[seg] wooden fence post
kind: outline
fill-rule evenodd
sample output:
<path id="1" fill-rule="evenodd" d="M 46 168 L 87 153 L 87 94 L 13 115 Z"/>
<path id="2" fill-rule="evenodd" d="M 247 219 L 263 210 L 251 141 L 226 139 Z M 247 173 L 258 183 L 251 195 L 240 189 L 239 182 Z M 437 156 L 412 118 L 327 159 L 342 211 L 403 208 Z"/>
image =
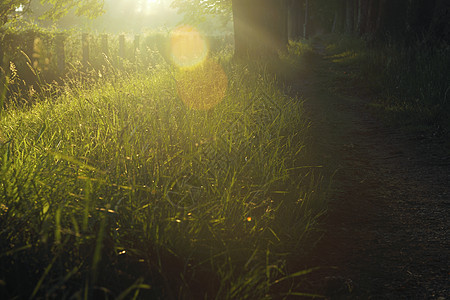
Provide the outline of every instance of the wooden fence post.
<path id="1" fill-rule="evenodd" d="M 89 34 L 87 33 L 83 33 L 82 36 L 82 62 L 86 67 L 89 62 Z"/>
<path id="2" fill-rule="evenodd" d="M 32 64 L 33 68 L 40 71 L 40 70 L 45 66 L 41 65 L 44 61 L 45 57 L 44 56 L 44 45 L 41 38 L 36 34 L 33 39 L 33 47 L 32 54 L 30 57 Z"/>
<path id="3" fill-rule="evenodd" d="M 124 57 L 125 59 L 125 35 L 123 34 L 122 33 L 119 37 L 119 57 L 123 59 Z"/>
<path id="4" fill-rule="evenodd" d="M 104 55 L 108 57 L 109 55 L 108 39 L 108 35 L 106 34 L 102 34 L 101 37 L 101 50 Z"/>
<path id="5" fill-rule="evenodd" d="M 56 35 L 55 42 L 55 51 L 56 55 L 57 69 L 59 74 L 64 74 L 65 68 L 65 50 L 64 43 L 65 37 L 63 33 L 59 33 Z"/>
<path id="6" fill-rule="evenodd" d="M 136 57 L 136 55 L 140 48 L 140 35 L 135 35 L 134 42 L 134 57 Z"/>
<path id="7" fill-rule="evenodd" d="M 106 34 L 102 34 L 101 37 L 101 42 L 102 60 L 103 66 L 108 66 L 110 62 L 109 59 L 109 54 L 108 39 L 108 35 Z"/>

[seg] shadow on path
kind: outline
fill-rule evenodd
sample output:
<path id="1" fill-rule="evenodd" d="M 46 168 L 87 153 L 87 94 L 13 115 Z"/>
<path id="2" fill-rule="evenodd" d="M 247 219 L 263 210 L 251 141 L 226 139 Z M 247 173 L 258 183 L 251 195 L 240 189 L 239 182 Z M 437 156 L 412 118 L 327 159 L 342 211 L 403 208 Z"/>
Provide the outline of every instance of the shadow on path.
<path id="1" fill-rule="evenodd" d="M 450 177 L 450 160 L 448 154 L 441 152 L 438 142 L 420 139 L 387 127 L 370 114 L 367 101 L 357 97 L 341 96 L 333 93 L 331 87 L 336 84 L 328 74 L 336 67 L 324 53 L 324 47 L 316 44 L 315 53 L 308 62 L 307 71 L 295 75 L 294 89 L 304 101 L 305 111 L 311 122 L 311 155 L 313 163 L 324 166 L 325 177 L 333 177 L 330 195 L 329 211 L 323 223 L 324 235 L 309 262 L 310 266 L 323 266 L 336 268 L 325 268 L 309 279 L 307 288 L 312 292 L 325 294 L 331 299 L 446 299 L 450 293 L 450 237 L 449 233 Z"/>

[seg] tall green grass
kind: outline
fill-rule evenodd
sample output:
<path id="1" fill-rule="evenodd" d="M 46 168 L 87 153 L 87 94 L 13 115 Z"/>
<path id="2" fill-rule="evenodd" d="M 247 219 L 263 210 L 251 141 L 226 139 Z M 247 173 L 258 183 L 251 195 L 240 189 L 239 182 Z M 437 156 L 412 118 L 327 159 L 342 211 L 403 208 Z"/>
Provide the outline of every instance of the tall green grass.
<path id="1" fill-rule="evenodd" d="M 427 43 L 418 41 L 406 45 L 395 43 L 372 45 L 358 39 L 340 36 L 326 39 L 328 43 L 328 50 L 332 59 L 347 70 L 343 80 L 352 85 L 354 93 L 358 93 L 360 88 L 366 88 L 373 99 L 373 104 L 385 119 L 395 124 L 414 131 L 437 133 L 448 135 L 450 131 L 450 80 L 450 68 L 450 49 L 448 45 Z"/>
<path id="2" fill-rule="evenodd" d="M 110 76 L 73 77 L 58 88 L 57 96 L 45 97 L 29 108 L 12 107 L 1 113 L 0 128 L 0 298 L 54 297 L 59 298 L 123 298 L 262 299 L 302 292 L 292 279 L 309 273 L 286 265 L 290 259 L 305 254 L 309 246 L 306 242 L 318 217 L 325 209 L 318 178 L 302 156 L 307 123 L 303 117 L 301 100 L 283 94 L 272 77 L 223 60 L 222 65 L 228 78 L 228 93 L 218 105 L 207 111 L 197 111 L 186 106 L 177 94 L 177 69 L 163 64 L 139 73 L 112 72 Z"/>
<path id="3" fill-rule="evenodd" d="M 373 72 L 377 66 L 383 75 L 380 81 L 383 88 L 382 97 L 377 102 L 388 114 L 412 128 L 425 129 L 429 128 L 435 131 L 442 131 L 446 134 L 450 134 L 450 79 L 450 71 L 448 67 L 450 63 L 450 49 L 448 45 L 426 45 L 418 44 L 414 46 L 407 47 L 389 46 L 383 52 L 372 51 L 368 54 L 369 64 Z M 371 72 L 367 69 L 366 73 Z"/>

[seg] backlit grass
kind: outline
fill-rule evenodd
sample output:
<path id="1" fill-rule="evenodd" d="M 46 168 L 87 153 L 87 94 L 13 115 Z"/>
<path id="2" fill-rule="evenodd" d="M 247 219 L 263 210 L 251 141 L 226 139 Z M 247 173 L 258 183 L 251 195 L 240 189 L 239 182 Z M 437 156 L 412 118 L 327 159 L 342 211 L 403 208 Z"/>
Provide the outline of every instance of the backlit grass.
<path id="1" fill-rule="evenodd" d="M 286 267 L 290 257 L 301 255 L 309 248 L 305 241 L 324 205 L 317 180 L 302 155 L 307 124 L 303 118 L 301 101 L 283 94 L 272 77 L 264 73 L 250 72 L 246 67 L 221 62 L 229 84 L 224 97 L 206 110 L 196 110 L 194 105 L 187 105 L 179 95 L 176 82 L 185 75 L 166 65 L 160 65 L 147 72 L 133 74 L 95 75 L 81 79 L 72 79 L 53 93 L 30 107 L 10 107 L 2 112 L 0 125 L 0 298 L 54 297 L 59 298 L 126 298 L 259 299 L 301 292 L 301 287 L 292 284 L 292 279 L 310 272 Z M 208 98 L 213 89 L 193 87 L 188 103 Z"/>

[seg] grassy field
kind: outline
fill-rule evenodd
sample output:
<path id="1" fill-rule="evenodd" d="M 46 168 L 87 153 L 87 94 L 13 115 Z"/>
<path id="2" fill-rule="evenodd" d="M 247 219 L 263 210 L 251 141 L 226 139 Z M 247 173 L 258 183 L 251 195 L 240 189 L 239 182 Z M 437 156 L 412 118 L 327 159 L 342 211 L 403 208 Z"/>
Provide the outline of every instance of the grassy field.
<path id="1" fill-rule="evenodd" d="M 298 259 L 312 247 L 305 242 L 314 231 L 315 222 L 325 209 L 325 199 L 320 184 L 320 179 L 303 155 L 308 124 L 303 117 L 302 102 L 283 93 L 274 77 L 265 72 L 234 64 L 227 55 L 208 61 L 199 67 L 182 71 L 162 62 L 147 71 L 128 73 L 115 70 L 107 75 L 94 71 L 83 76 L 74 73 L 61 84 L 41 89 L 35 105 L 11 106 L 0 114 L 0 298 L 74 298 L 261 299 L 302 293 L 300 278 L 312 270 L 297 269 L 288 263 L 292 257 Z M 8 99 L 9 103 L 21 103 L 25 101 Z"/>

